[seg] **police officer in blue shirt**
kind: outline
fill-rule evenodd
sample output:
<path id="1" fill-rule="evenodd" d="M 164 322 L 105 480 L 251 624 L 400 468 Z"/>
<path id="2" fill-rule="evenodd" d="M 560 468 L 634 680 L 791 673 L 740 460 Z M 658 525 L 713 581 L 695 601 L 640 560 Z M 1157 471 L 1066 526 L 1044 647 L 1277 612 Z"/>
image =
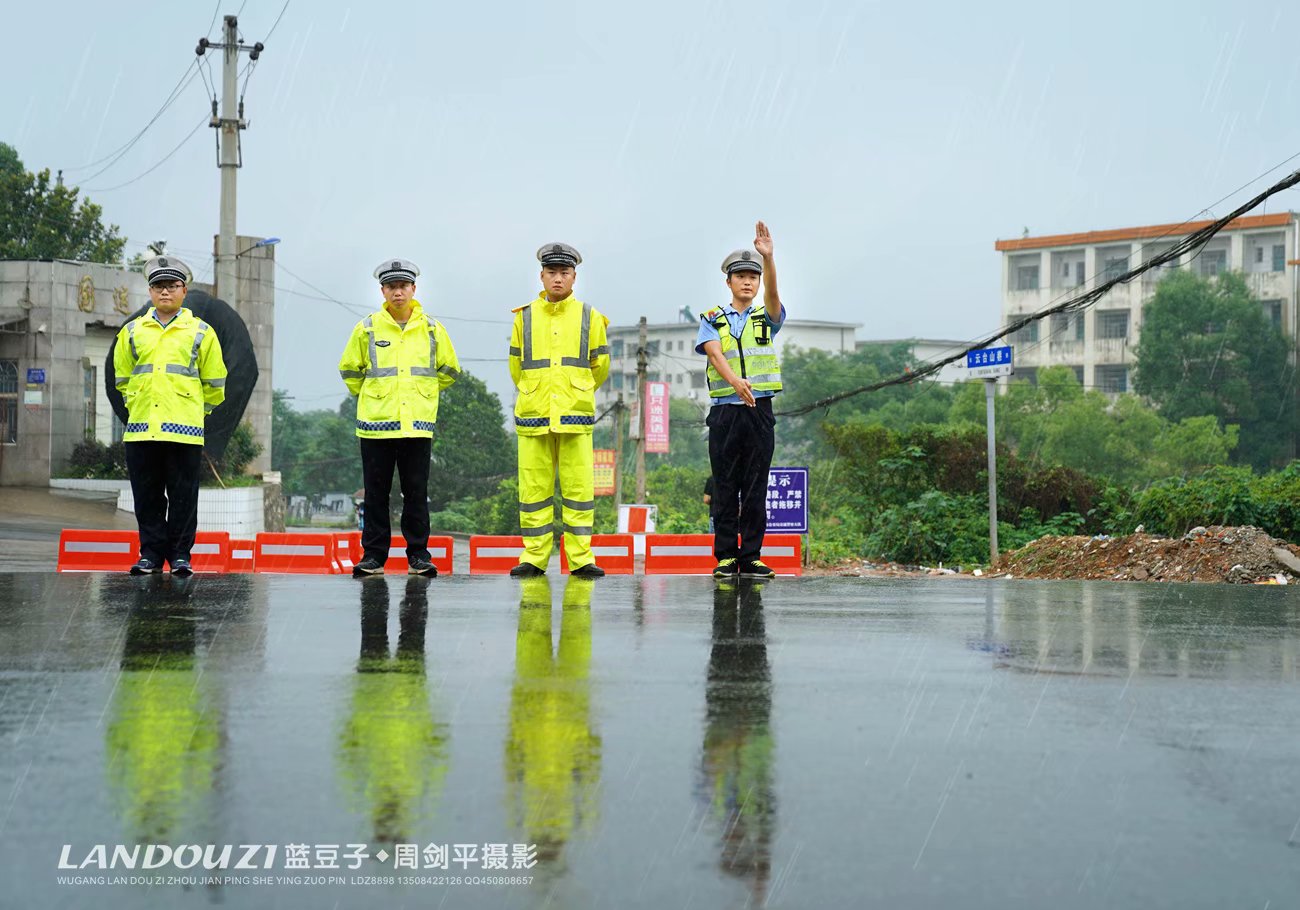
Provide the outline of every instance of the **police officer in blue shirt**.
<path id="1" fill-rule="evenodd" d="M 772 239 L 766 224 L 758 221 L 753 250 L 736 250 L 721 264 L 732 301 L 702 314 L 695 351 L 708 357 L 707 378 L 712 404 L 708 417 L 710 461 L 715 485 L 710 508 L 714 526 L 715 577 L 772 578 L 776 574 L 759 560 L 766 527 L 766 488 L 774 447 L 773 397 L 783 388 L 774 340 L 786 316 L 777 288 Z M 761 285 L 764 294 L 762 303 L 755 303 Z"/>

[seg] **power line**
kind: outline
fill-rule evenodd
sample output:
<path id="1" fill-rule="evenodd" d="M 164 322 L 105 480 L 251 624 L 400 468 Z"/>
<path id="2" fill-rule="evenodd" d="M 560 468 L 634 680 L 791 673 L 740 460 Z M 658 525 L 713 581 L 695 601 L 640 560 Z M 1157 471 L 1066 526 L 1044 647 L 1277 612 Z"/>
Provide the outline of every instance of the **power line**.
<path id="1" fill-rule="evenodd" d="M 993 342 L 1056 313 L 1081 311 L 1091 307 L 1114 287 L 1129 282 L 1150 270 L 1164 265 L 1192 251 L 1198 251 L 1227 225 L 1274 195 L 1300 183 L 1300 171 L 1295 171 L 1223 217 L 1183 237 L 1162 253 L 1158 254 L 1137 267 L 1115 276 L 1088 291 L 1013 321 L 996 333 L 972 344 L 958 353 L 928 364 L 919 369 L 878 382 L 841 392 L 793 410 L 777 412 L 777 416 L 798 416 L 817 409 L 826 408 L 852 397 L 891 386 L 910 383 L 938 372 L 943 367 L 964 357 L 968 352 L 986 347 Z"/>
<path id="2" fill-rule="evenodd" d="M 125 182 L 111 187 L 99 188 L 86 188 L 87 192 L 105 193 L 117 190 L 134 184 L 160 167 L 181 149 L 198 131 L 202 127 L 208 123 L 208 117 L 205 115 L 185 137 L 169 152 L 160 160 L 152 166 L 137 176 Z"/>
<path id="3" fill-rule="evenodd" d="M 162 105 L 144 126 L 125 144 L 102 158 L 84 165 L 74 167 L 64 168 L 65 172 L 88 170 L 106 161 L 109 163 L 83 181 L 90 182 L 110 168 L 119 160 L 140 140 L 182 93 L 198 72 L 197 61 L 192 60 Z"/>
<path id="4" fill-rule="evenodd" d="M 266 37 L 264 42 L 269 42 L 271 36 L 278 26 L 283 16 L 289 5 L 290 0 L 286 0 L 281 10 Z"/>

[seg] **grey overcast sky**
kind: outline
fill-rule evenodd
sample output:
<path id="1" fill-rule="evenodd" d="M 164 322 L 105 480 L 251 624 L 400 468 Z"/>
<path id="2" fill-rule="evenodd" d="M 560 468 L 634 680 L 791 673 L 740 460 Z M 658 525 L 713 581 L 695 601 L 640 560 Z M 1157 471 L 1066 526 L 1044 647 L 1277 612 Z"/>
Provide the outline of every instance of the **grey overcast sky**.
<path id="1" fill-rule="evenodd" d="M 859 337 L 973 338 L 999 323 L 999 238 L 1182 221 L 1300 151 L 1300 2 L 1093 1 L 1089 3 L 662 2 L 424 3 L 292 0 L 268 41 L 284 0 L 243 0 L 241 34 L 268 46 L 248 83 L 238 219 L 240 233 L 283 238 L 276 255 L 287 269 L 359 309 L 381 301 L 370 271 L 383 257 L 406 256 L 422 266 L 418 298 L 447 325 L 464 363 L 509 402 L 509 380 L 503 359 L 511 309 L 536 295 L 538 245 L 562 239 L 583 251 L 577 293 L 619 323 L 670 321 L 682 305 L 701 310 L 726 299 L 718 264 L 728 251 L 751 241 L 758 217 L 773 229 L 782 293 L 794 317 L 861 322 Z M 242 0 L 160 2 L 17 3 L 6 6 L 0 139 L 15 145 L 28 169 L 63 168 L 130 238 L 129 253 L 160 237 L 208 278 L 220 196 L 212 130 L 204 126 L 157 170 L 120 189 L 169 153 L 208 113 L 203 82 L 197 77 L 128 154 L 104 174 L 78 168 L 119 147 L 144 126 L 189 65 L 214 16 L 238 11 Z M 274 384 L 291 392 L 298 408 L 333 407 L 345 394 L 334 370 L 354 317 L 282 270 L 278 278 Z M 1267 212 L 1300 208 L 1300 192 L 1271 199 Z M 1249 194 L 1241 192 L 1212 209 L 1221 215 Z"/>

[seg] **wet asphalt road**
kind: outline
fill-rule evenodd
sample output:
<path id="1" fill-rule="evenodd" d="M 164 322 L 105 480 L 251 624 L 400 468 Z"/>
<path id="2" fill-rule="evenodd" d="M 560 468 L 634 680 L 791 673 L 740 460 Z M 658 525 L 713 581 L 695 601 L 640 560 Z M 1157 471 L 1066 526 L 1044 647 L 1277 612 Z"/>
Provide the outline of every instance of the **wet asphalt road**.
<path id="1" fill-rule="evenodd" d="M 507 578 L 378 579 L 235 575 L 191 580 L 9 573 L 0 580 L 0 906 L 30 907 L 970 907 L 1297 907 L 1300 897 L 1300 593 L 1288 588 L 826 578 L 721 586 L 702 578 L 609 578 L 595 584 L 556 577 L 525 585 Z M 270 870 L 58 869 L 93 858 L 95 846 L 274 844 Z M 374 857 L 414 844 L 416 871 Z M 220 884 L 167 884 L 167 877 L 231 876 Z M 531 876 L 531 884 L 481 884 L 491 876 Z M 288 847 L 302 844 L 309 868 L 293 868 Z M 134 875 L 162 877 L 155 885 L 109 882 Z M 339 869 L 324 869 L 336 844 Z"/>

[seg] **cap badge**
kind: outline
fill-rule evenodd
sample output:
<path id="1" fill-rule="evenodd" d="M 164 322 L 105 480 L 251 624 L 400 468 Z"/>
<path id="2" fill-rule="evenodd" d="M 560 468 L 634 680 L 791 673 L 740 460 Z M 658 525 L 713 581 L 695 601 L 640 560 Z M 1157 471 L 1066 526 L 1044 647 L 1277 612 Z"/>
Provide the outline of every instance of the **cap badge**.
<path id="1" fill-rule="evenodd" d="M 390 264 L 392 269 L 397 270 L 401 268 L 401 264 L 400 261 L 394 261 Z"/>
<path id="2" fill-rule="evenodd" d="M 158 258 L 157 264 L 161 267 L 169 267 L 169 261 L 165 258 Z"/>
<path id="3" fill-rule="evenodd" d="M 742 260 L 748 261 L 752 258 L 750 252 L 746 250 L 747 251 L 742 251 L 741 256 Z"/>

